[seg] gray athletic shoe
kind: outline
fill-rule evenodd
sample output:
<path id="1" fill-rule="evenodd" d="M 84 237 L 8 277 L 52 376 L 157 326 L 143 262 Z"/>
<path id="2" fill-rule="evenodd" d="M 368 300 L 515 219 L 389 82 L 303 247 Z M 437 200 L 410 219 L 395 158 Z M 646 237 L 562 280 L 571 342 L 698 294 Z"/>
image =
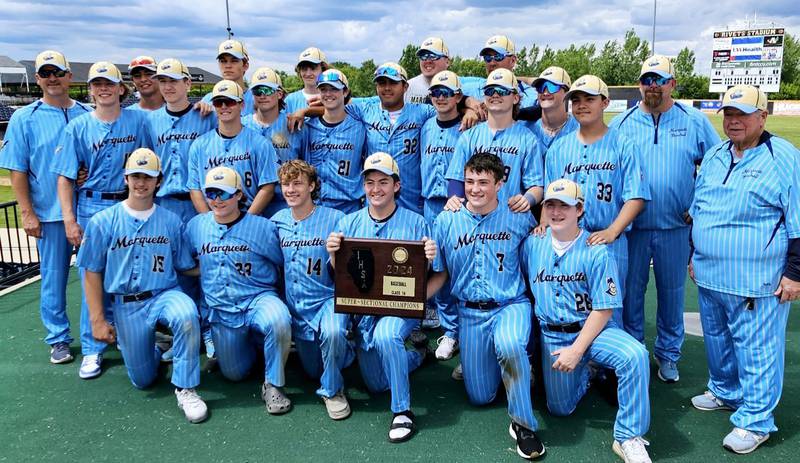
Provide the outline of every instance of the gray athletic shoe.
<path id="1" fill-rule="evenodd" d="M 768 439 L 770 435 L 768 433 L 764 434 L 760 434 L 737 427 L 732 430 L 723 440 L 723 447 L 726 449 L 738 454 L 747 454 L 752 452 Z"/>
<path id="2" fill-rule="evenodd" d="M 59 342 L 51 345 L 50 358 L 50 363 L 57 364 L 69 363 L 73 360 L 73 356 L 71 354 L 69 344 L 65 342 Z"/>
<path id="3" fill-rule="evenodd" d="M 697 409 L 705 411 L 724 410 L 733 410 L 733 408 L 726 404 L 720 399 L 714 395 L 711 391 L 705 391 L 703 394 L 694 396 L 691 400 L 692 405 Z"/>
<path id="4" fill-rule="evenodd" d="M 652 463 L 646 448 L 650 443 L 641 437 L 634 437 L 621 443 L 615 440 L 612 446 L 613 451 L 624 460 L 625 463 Z"/>
<path id="5" fill-rule="evenodd" d="M 79 377 L 82 379 L 91 379 L 99 376 L 102 372 L 102 365 L 103 357 L 102 352 L 98 354 L 94 354 L 84 355 L 79 370 Z"/>

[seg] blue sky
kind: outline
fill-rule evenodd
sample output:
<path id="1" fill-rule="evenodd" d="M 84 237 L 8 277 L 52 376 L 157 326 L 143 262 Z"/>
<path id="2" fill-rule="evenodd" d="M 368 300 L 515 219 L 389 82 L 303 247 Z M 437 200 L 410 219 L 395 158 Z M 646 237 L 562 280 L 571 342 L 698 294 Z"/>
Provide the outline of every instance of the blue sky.
<path id="1" fill-rule="evenodd" d="M 298 54 L 309 45 L 321 47 L 332 61 L 345 61 L 357 64 L 372 57 L 377 63 L 398 59 L 404 46 L 409 43 L 417 44 L 430 35 L 443 36 L 452 53 L 474 57 L 490 35 L 506 33 L 520 48 L 534 44 L 559 48 L 574 43 L 597 43 L 600 47 L 606 40 L 621 39 L 627 29 L 634 28 L 640 36 L 650 39 L 652 31 L 652 0 L 612 1 L 582 0 L 542 1 L 497 0 L 486 2 L 471 0 L 412 0 L 388 2 L 351 0 L 331 2 L 296 0 L 275 1 L 253 0 L 229 0 L 233 32 L 247 45 L 253 62 L 251 68 L 264 65 L 291 72 Z M 123 0 L 116 6 L 107 1 L 83 0 L 0 0 L 0 53 L 18 60 L 33 59 L 39 51 L 50 48 L 63 51 L 71 61 L 102 61 L 127 62 L 136 55 L 148 54 L 160 59 L 177 56 L 188 64 L 216 71 L 215 54 L 217 43 L 226 38 L 225 0 L 172 0 L 166 3 L 147 0 Z M 718 0 L 698 6 L 699 2 L 687 0 L 658 1 L 656 52 L 675 55 L 684 45 L 696 50 L 698 71 L 707 71 L 710 60 L 712 31 L 757 14 L 758 21 L 774 21 L 796 35 L 800 35 L 800 4 L 795 0 Z"/>

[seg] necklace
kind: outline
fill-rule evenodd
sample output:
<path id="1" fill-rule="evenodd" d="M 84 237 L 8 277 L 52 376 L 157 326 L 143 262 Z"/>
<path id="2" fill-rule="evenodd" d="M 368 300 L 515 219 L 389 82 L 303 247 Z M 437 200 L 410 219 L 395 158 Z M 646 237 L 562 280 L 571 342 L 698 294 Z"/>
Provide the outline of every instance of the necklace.
<path id="1" fill-rule="evenodd" d="M 306 219 L 312 215 L 315 212 L 316 206 L 315 204 L 310 211 L 304 216 L 301 218 L 295 218 L 294 215 L 294 211 L 292 211 L 292 217 L 296 220 L 294 221 L 300 222 Z"/>
<path id="2" fill-rule="evenodd" d="M 551 137 L 555 135 L 565 126 L 569 119 L 569 115 L 567 117 L 563 123 L 559 126 L 555 128 L 551 128 L 546 126 L 542 120 L 542 126 L 546 134 Z"/>

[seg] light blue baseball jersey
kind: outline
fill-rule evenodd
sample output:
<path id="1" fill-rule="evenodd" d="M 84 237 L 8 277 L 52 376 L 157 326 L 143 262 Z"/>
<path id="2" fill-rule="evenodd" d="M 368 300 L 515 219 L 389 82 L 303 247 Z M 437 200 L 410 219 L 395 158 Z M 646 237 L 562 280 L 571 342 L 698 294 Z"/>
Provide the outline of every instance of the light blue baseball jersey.
<path id="1" fill-rule="evenodd" d="M 213 312 L 222 312 L 241 315 L 246 311 L 253 299 L 266 291 L 275 293 L 283 261 L 276 227 L 270 220 L 263 217 L 243 213 L 237 221 L 231 225 L 216 223 L 212 212 L 196 215 L 186 226 L 185 236 L 200 264 L 200 278 L 206 303 Z M 217 313 L 216 316 L 224 319 L 225 315 Z"/>
<path id="2" fill-rule="evenodd" d="M 670 229 L 689 226 L 685 223 L 684 216 L 692 201 L 696 168 L 709 148 L 719 143 L 720 139 L 707 116 L 698 110 L 676 102 L 669 110 L 656 119 L 652 114 L 642 111 L 638 106 L 616 116 L 610 124 L 634 143 L 646 178 L 651 190 L 652 198 L 633 222 L 633 229 Z"/>
<path id="3" fill-rule="evenodd" d="M 78 254 L 77 265 L 86 270 L 97 273 L 103 273 L 105 293 L 126 295 L 149 291 L 156 292 L 176 287 L 178 283 L 176 270 L 181 271 L 193 268 L 195 264 L 189 249 L 184 243 L 182 237 L 183 226 L 180 218 L 175 214 L 157 205 L 152 215 L 144 221 L 134 217 L 127 211 L 122 203 L 118 203 L 95 214 L 89 222 Z"/>
<path id="4" fill-rule="evenodd" d="M 284 102 L 286 105 L 286 111 L 291 114 L 295 112 L 300 109 L 308 107 L 308 102 L 305 96 L 304 97 L 303 89 L 300 89 L 289 94 L 285 97 Z"/>
<path id="5" fill-rule="evenodd" d="M 363 122 L 367 131 L 367 155 L 377 152 L 385 152 L 391 155 L 398 165 L 402 186 L 398 203 L 401 206 L 415 212 L 422 212 L 420 160 L 420 133 L 425 122 L 436 115 L 436 111 L 431 105 L 423 104 L 405 103 L 395 122 L 391 123 L 389 112 L 383 109 L 379 98 L 355 98 L 346 107 L 348 114 Z"/>
<path id="6" fill-rule="evenodd" d="M 451 121 L 440 121 L 435 117 L 427 120 L 423 126 L 420 136 L 421 156 L 421 164 L 422 196 L 427 199 L 436 198 L 447 198 L 447 190 L 448 182 L 445 176 L 451 160 L 455 154 L 456 144 L 461 134 L 460 129 L 461 117 L 457 118 Z"/>
<path id="7" fill-rule="evenodd" d="M 325 122 L 321 117 L 309 118 L 305 125 L 302 158 L 316 169 L 321 182 L 320 195 L 322 199 L 334 201 L 354 201 L 360 199 L 363 195 L 361 184 L 361 171 L 366 154 L 367 144 L 366 130 L 363 123 L 348 115 L 342 122 L 334 125 Z"/>
<path id="8" fill-rule="evenodd" d="M 605 245 L 591 246 L 587 244 L 588 232 L 582 230 L 570 248 L 560 257 L 553 249 L 551 230 L 549 228 L 544 236 L 529 235 L 521 249 L 522 268 L 525 273 L 535 300 L 535 314 L 542 324 L 562 325 L 585 321 L 592 310 L 603 310 L 618 309 L 622 307 L 622 295 L 618 288 L 619 278 L 615 261 Z"/>
<path id="9" fill-rule="evenodd" d="M 546 162 L 547 152 L 555 141 L 576 131 L 581 126 L 571 114 L 568 114 L 567 120 L 561 129 L 554 135 L 550 135 L 546 133 L 543 127 L 541 118 L 534 122 L 526 121 L 525 124 L 528 129 L 535 135 L 543 152 L 543 158 Z"/>
<path id="10" fill-rule="evenodd" d="M 433 266 L 436 271 L 447 270 L 450 275 L 451 295 L 461 301 L 513 303 L 524 300 L 525 284 L 520 270 L 519 259 L 519 249 L 522 242 L 536 224 L 532 214 L 513 213 L 504 202 L 500 201 L 496 209 L 484 216 L 469 211 L 467 207 L 462 207 L 458 212 L 444 211 L 436 218 L 434 225 L 434 237 L 439 249 Z"/>
<path id="11" fill-rule="evenodd" d="M 486 84 L 486 77 L 465 76 L 459 78 L 462 88 L 463 95 L 474 98 L 481 102 L 484 100 L 483 88 Z M 521 97 L 520 104 L 521 108 L 536 106 L 538 103 L 538 95 L 535 89 L 526 83 L 519 80 L 517 90 Z"/>
<path id="12" fill-rule="evenodd" d="M 481 123 L 464 132 L 457 142 L 455 154 L 452 159 L 446 174 L 447 179 L 464 182 L 464 169 L 467 162 L 474 154 L 483 152 L 495 154 L 502 160 L 505 167 L 504 183 L 498 195 L 500 202 L 506 202 L 509 198 L 518 194 L 523 194 L 530 188 L 536 186 L 543 187 L 543 167 L 542 154 L 538 142 L 533 134 L 520 122 L 516 122 L 511 126 L 505 129 L 492 132 L 487 123 Z"/>
<path id="13" fill-rule="evenodd" d="M 191 146 L 189 152 L 189 173 L 186 186 L 190 190 L 203 190 L 205 183 L 205 178 L 208 171 L 215 167 L 226 166 L 235 170 L 241 178 L 246 205 L 250 205 L 258 192 L 260 187 L 264 185 L 277 182 L 277 158 L 272 144 L 266 141 L 261 134 L 244 126 L 237 135 L 231 138 L 222 136 L 216 130 L 208 132 L 197 139 Z"/>
<path id="14" fill-rule="evenodd" d="M 243 88 L 243 96 L 244 106 L 241 113 L 243 115 L 247 115 L 252 114 L 255 110 L 255 106 L 254 97 L 252 93 L 247 88 Z M 210 105 L 212 104 L 212 92 L 209 92 L 203 97 L 201 101 Z"/>
<path id="15" fill-rule="evenodd" d="M 800 238 L 800 203 L 797 196 L 800 191 L 800 152 L 788 141 L 764 132 L 756 147 L 746 150 L 742 158 L 737 161 L 730 141 L 725 141 L 713 147 L 706 153 L 697 178 L 694 199 L 690 211 L 693 218 L 692 239 L 695 249 L 692 259 L 697 284 L 704 288 L 745 297 L 770 297 L 776 289 L 784 271 L 789 239 Z"/>
<path id="16" fill-rule="evenodd" d="M 573 181 L 580 185 L 585 197 L 585 212 L 581 219 L 582 227 L 591 232 L 606 229 L 617 217 L 625 202 L 634 199 L 650 200 L 650 189 L 640 163 L 637 149 L 633 142 L 615 129 L 610 129 L 601 139 L 590 145 L 586 145 L 580 142 L 577 131 L 555 141 L 548 151 L 545 166 L 545 186 L 560 178 L 565 178 Z"/>
<path id="17" fill-rule="evenodd" d="M 150 113 L 148 118 L 153 148 L 160 159 L 162 164 L 163 181 L 156 195 L 160 197 L 188 192 L 186 185 L 188 180 L 189 150 L 192 143 L 202 135 L 214 129 L 217 125 L 217 120 L 214 114 L 203 117 L 191 105 L 184 111 L 177 113 L 168 111 L 166 106 Z"/>
<path id="18" fill-rule="evenodd" d="M 145 112 L 146 113 L 150 113 L 158 110 L 159 108 L 155 110 L 142 108 L 139 103 L 135 103 L 126 107 L 128 109 Z M 165 104 L 161 106 L 164 108 Z"/>
<path id="19" fill-rule="evenodd" d="M 38 100 L 15 111 L 11 117 L 0 149 L 0 168 L 27 173 L 34 211 L 41 222 L 52 222 L 62 220 L 62 213 L 57 198 L 57 175 L 51 171 L 53 155 L 59 139 L 68 123 L 78 117 L 92 111 L 89 106 L 76 102 L 69 108 L 63 109 L 46 104 L 43 100 Z"/>
<path id="20" fill-rule="evenodd" d="M 344 216 L 337 225 L 337 230 L 345 235 L 345 237 L 390 239 L 403 240 L 420 240 L 424 237 L 432 237 L 427 223 L 421 215 L 399 206 L 398 205 L 395 211 L 390 217 L 380 221 L 376 221 L 370 216 L 368 207 Z"/>
<path id="21" fill-rule="evenodd" d="M 329 256 L 325 246 L 328 235 L 335 230 L 338 223 L 345 215 L 340 211 L 318 205 L 311 215 L 299 221 L 293 219 L 291 208 L 285 208 L 273 216 L 272 220 L 277 226 L 284 263 L 283 268 L 286 300 L 293 316 L 293 332 L 296 337 L 310 341 L 315 339 L 315 331 L 310 324 L 322 308 L 325 302 L 334 296 L 334 283 L 327 264 Z"/>

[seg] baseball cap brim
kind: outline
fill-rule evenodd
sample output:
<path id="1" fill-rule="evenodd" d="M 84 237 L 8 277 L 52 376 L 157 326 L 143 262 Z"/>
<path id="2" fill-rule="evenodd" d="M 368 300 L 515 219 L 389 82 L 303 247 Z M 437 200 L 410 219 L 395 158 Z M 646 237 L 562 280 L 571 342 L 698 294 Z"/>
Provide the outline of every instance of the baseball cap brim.
<path id="1" fill-rule="evenodd" d="M 156 170 L 153 170 L 141 168 L 135 168 L 131 169 L 125 169 L 124 171 L 124 175 L 129 175 L 139 173 L 147 175 L 151 177 L 158 177 L 160 174 L 160 172 Z"/>
<path id="2" fill-rule="evenodd" d="M 297 64 L 298 66 L 304 63 L 309 63 L 315 65 L 322 63 L 322 59 L 312 58 L 304 58 L 304 59 L 300 61 L 299 60 Z"/>
<path id="3" fill-rule="evenodd" d="M 755 106 L 741 103 L 729 102 L 720 107 L 720 109 L 716 112 L 719 112 L 728 107 L 737 109 L 747 114 L 751 114 L 755 112 L 759 109 Z"/>
<path id="4" fill-rule="evenodd" d="M 320 88 L 321 86 L 328 85 L 340 90 L 344 89 L 346 86 L 340 81 L 322 81 L 324 82 L 319 82 L 316 84 L 316 88 Z"/>
<path id="5" fill-rule="evenodd" d="M 582 88 L 580 89 L 573 89 L 567 92 L 565 96 L 566 99 L 569 99 L 572 95 L 580 92 L 585 93 L 589 95 L 596 96 L 605 96 L 598 90 L 597 90 L 586 88 Z"/>
<path id="6" fill-rule="evenodd" d="M 95 76 L 87 80 L 87 83 L 90 83 L 96 80 L 100 79 L 104 79 L 116 84 L 119 84 L 122 80 L 119 78 L 113 76 L 107 75 L 104 75 L 100 76 Z"/>
<path id="7" fill-rule="evenodd" d="M 362 171 L 362 176 L 366 175 L 372 171 L 377 171 L 386 175 L 395 177 L 399 179 L 399 175 L 393 171 L 389 168 L 381 166 L 372 167 L 366 168 Z"/>
<path id="8" fill-rule="evenodd" d="M 550 195 L 545 195 L 543 202 L 554 200 L 560 201 L 570 206 L 576 206 L 577 204 L 582 202 L 581 200 L 573 197 L 561 194 L 554 194 Z"/>
<path id="9" fill-rule="evenodd" d="M 37 74 L 40 69 L 46 66 L 52 66 L 60 70 L 65 71 L 69 71 L 69 68 L 64 66 L 60 63 L 54 62 L 45 62 L 40 65 L 36 70 Z"/>
<path id="10" fill-rule="evenodd" d="M 399 73 L 395 76 L 382 74 L 382 75 L 375 76 L 373 79 L 373 82 L 377 82 L 377 80 L 381 78 L 385 78 L 396 82 L 401 82 L 405 80 Z"/>
<path id="11" fill-rule="evenodd" d="M 439 51 L 434 49 L 422 47 L 416 52 L 416 56 L 419 57 L 424 54 L 432 54 L 436 55 L 440 57 L 446 57 L 446 55 L 444 55 Z"/>
<path id="12" fill-rule="evenodd" d="M 503 47 L 499 46 L 495 47 L 486 47 L 481 50 L 479 54 L 481 56 L 485 55 L 490 50 L 502 55 L 510 55 L 509 51 Z"/>
<path id="13" fill-rule="evenodd" d="M 138 68 L 143 68 L 152 71 L 157 71 L 157 65 L 155 64 L 147 65 L 149 64 L 141 64 L 128 68 L 129 72 L 131 72 Z"/>
<path id="14" fill-rule="evenodd" d="M 655 74 L 663 78 L 673 78 L 674 76 L 668 72 L 660 70 L 654 69 L 652 70 L 648 70 L 640 74 L 639 78 L 640 78 L 648 74 Z"/>
<path id="15" fill-rule="evenodd" d="M 230 50 L 232 51 L 226 51 L 218 54 L 216 58 L 218 59 L 224 55 L 230 55 L 238 59 L 242 60 L 247 58 L 244 54 L 237 52 Z"/>
<path id="16" fill-rule="evenodd" d="M 258 82 L 260 83 L 255 83 L 251 84 L 250 88 L 251 92 L 253 88 L 264 86 L 269 87 L 273 89 L 278 90 L 281 88 L 278 84 L 269 82 Z"/>
<path id="17" fill-rule="evenodd" d="M 242 98 L 232 95 L 226 95 L 220 94 L 222 95 L 217 95 L 212 97 L 211 101 L 213 101 L 219 99 L 227 99 L 232 100 L 236 102 L 242 102 L 243 100 Z"/>
<path id="18" fill-rule="evenodd" d="M 154 77 L 166 77 L 175 80 L 181 80 L 185 78 L 189 78 L 181 73 L 161 72 L 157 71 Z"/>
<path id="19" fill-rule="evenodd" d="M 482 90 L 493 87 L 499 87 L 516 92 L 518 90 L 515 88 L 504 84 L 498 83 L 494 83 L 487 85 L 483 85 Z"/>
<path id="20" fill-rule="evenodd" d="M 569 86 L 565 83 L 554 79 L 542 78 L 541 77 L 534 80 L 531 85 L 532 87 L 536 87 L 540 84 L 544 82 L 549 82 L 553 83 L 557 85 L 564 86 L 568 87 Z"/>
<path id="21" fill-rule="evenodd" d="M 203 190 L 205 191 L 212 188 L 221 190 L 227 192 L 225 193 L 233 194 L 240 190 L 229 185 L 220 183 L 216 183 L 212 182 L 213 183 L 208 183 L 204 186 Z"/>

